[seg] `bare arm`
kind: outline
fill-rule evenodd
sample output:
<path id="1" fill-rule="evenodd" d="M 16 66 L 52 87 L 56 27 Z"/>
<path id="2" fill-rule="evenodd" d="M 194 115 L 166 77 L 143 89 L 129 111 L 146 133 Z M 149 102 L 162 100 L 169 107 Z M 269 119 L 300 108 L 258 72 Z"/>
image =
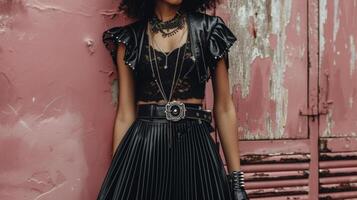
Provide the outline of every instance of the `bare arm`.
<path id="1" fill-rule="evenodd" d="M 120 142 L 124 136 L 124 135 L 130 126 L 134 121 L 136 117 L 136 108 L 134 86 L 134 81 L 132 69 L 127 66 L 124 61 L 125 45 L 120 44 L 118 48 L 118 54 L 117 58 L 118 68 L 118 81 L 119 87 L 118 104 L 116 117 L 114 129 L 113 142 L 113 155 Z"/>
<path id="2" fill-rule="evenodd" d="M 218 130 L 224 154 L 226 160 L 229 173 L 234 170 L 240 170 L 240 165 L 239 144 L 239 140 L 237 132 L 237 119 L 235 109 L 232 98 L 230 94 L 229 87 L 229 83 L 228 72 L 225 60 L 223 59 L 224 57 L 218 61 L 215 71 L 215 75 L 212 78 L 212 83 L 214 94 L 214 101 L 213 112 L 216 126 Z"/>

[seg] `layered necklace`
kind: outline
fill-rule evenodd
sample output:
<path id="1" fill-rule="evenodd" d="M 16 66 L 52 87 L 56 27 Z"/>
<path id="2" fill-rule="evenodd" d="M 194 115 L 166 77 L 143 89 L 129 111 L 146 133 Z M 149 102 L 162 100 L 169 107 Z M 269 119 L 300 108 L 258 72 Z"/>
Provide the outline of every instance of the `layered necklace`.
<path id="1" fill-rule="evenodd" d="M 163 37 L 164 38 L 172 36 L 178 32 L 179 30 L 183 29 L 185 21 L 185 18 L 181 10 L 178 10 L 173 18 L 167 21 L 163 21 L 158 18 L 154 13 L 153 17 L 149 20 L 149 24 L 150 22 L 152 32 L 156 34 L 156 33 L 161 32 L 161 33 Z M 173 29 L 172 31 L 168 31 L 171 29 Z"/>
<path id="2" fill-rule="evenodd" d="M 171 50 L 170 52 L 166 52 L 157 44 L 155 40 L 153 40 L 153 45 L 154 43 L 156 47 L 157 46 L 164 55 L 165 57 L 165 62 L 164 69 L 167 69 L 168 67 L 168 58 L 170 54 L 171 56 L 171 53 L 176 49 Z M 180 41 L 179 43 L 182 41 L 183 37 L 185 34 L 182 34 L 179 41 Z M 178 49 L 180 48 L 179 46 Z M 155 54 L 155 51 L 154 52 Z"/>

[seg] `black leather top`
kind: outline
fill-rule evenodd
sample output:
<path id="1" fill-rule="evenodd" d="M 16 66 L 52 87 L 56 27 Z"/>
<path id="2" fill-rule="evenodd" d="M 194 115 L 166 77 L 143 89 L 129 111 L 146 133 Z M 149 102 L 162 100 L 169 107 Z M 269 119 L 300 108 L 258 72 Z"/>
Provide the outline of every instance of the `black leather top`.
<path id="1" fill-rule="evenodd" d="M 186 50 L 181 76 L 181 82 L 178 82 L 173 95 L 172 100 L 176 98 L 184 99 L 189 98 L 204 98 L 205 85 L 211 75 L 214 75 L 217 61 L 223 57 L 228 60 L 228 53 L 229 49 L 237 39 L 219 16 L 212 16 L 202 13 L 196 12 L 188 13 L 189 34 L 187 46 L 181 46 L 180 50 Z M 139 21 L 123 26 L 115 26 L 104 31 L 102 38 L 105 46 L 109 51 L 112 57 L 114 64 L 117 65 L 116 57 L 118 44 L 121 43 L 125 44 L 126 48 L 124 59 L 126 65 L 132 69 L 135 74 L 136 94 L 137 100 L 142 100 L 146 101 L 163 99 L 162 95 L 159 90 L 152 76 L 151 66 L 148 61 L 148 47 L 146 29 L 147 21 Z M 158 62 L 161 79 L 167 98 L 169 95 L 175 61 L 179 49 L 175 49 L 169 56 L 169 65 L 168 69 L 163 69 L 164 57 L 163 53 L 156 50 L 156 54 L 158 57 Z M 183 51 L 180 51 L 180 56 L 183 56 Z M 179 64 L 183 61 L 181 57 Z M 226 66 L 229 67 L 228 61 Z"/>

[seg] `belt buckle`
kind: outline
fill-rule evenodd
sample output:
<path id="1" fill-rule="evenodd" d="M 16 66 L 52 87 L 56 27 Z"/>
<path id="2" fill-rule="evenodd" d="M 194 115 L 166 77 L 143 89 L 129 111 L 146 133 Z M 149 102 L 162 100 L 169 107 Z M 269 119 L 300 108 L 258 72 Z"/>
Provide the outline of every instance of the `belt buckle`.
<path id="1" fill-rule="evenodd" d="M 166 119 L 174 121 L 178 121 L 181 119 L 185 118 L 185 114 L 186 110 L 185 105 L 183 102 L 175 101 L 169 101 L 165 106 Z"/>

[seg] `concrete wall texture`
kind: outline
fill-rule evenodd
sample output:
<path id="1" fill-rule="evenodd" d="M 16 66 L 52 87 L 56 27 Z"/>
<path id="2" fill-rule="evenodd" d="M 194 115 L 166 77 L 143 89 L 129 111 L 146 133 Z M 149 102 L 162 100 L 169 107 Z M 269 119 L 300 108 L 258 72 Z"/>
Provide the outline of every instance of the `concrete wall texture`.
<path id="1" fill-rule="evenodd" d="M 357 0 L 227 0 L 209 14 L 221 16 L 239 39 L 230 52 L 230 83 L 232 95 L 235 101 L 239 125 L 236 130 L 241 139 L 242 168 L 246 173 L 247 190 L 251 199 L 357 199 L 357 83 Z M 101 34 L 107 28 L 128 23 L 132 20 L 115 11 L 119 1 L 17 0 L 0 0 L 0 200 L 70 200 L 95 199 L 111 159 L 113 126 L 117 100 L 117 74 L 110 57 L 101 41 Z M 206 100 L 207 108 L 213 105 L 211 85 L 208 81 Z M 212 133 L 219 145 L 219 133 Z"/>

